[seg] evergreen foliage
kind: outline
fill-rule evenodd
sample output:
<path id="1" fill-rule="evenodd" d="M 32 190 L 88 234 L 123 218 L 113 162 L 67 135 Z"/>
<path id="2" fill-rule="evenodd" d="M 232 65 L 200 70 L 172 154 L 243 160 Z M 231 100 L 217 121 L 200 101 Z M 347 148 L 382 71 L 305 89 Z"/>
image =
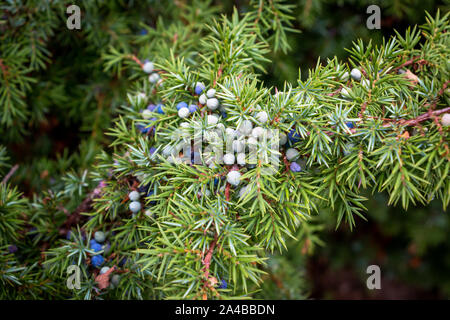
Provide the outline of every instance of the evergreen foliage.
<path id="1" fill-rule="evenodd" d="M 60 120 L 68 109 L 73 121 L 88 131 L 76 152 L 36 162 L 21 172 L 47 172 L 44 176 L 56 177 L 49 188 L 25 199 L 9 181 L 17 167 L 11 167 L 7 149 L 0 148 L 0 172 L 4 179 L 0 187 L 1 298 L 146 299 L 242 299 L 261 297 L 260 285 L 275 298 L 279 297 L 264 279 L 271 277 L 288 298 L 306 298 L 303 271 L 289 265 L 282 272 L 297 280 L 286 286 L 276 279 L 281 264 L 304 258 L 287 250 L 288 246 L 307 254 L 323 243 L 319 236 L 323 228 L 315 216 L 323 210 L 331 210 L 337 227 L 343 222 L 352 230 L 358 217 L 365 219 L 367 193 L 387 192 L 389 205 L 401 204 L 404 209 L 438 199 L 445 211 L 450 201 L 448 126 L 442 125 L 442 116 L 449 113 L 449 59 L 448 14 L 427 15 L 425 24 L 385 40 L 380 45 L 361 40 L 354 41 L 348 62 L 335 57 L 320 61 L 306 73 L 299 70 L 295 83 L 285 82 L 281 89 L 264 84 L 263 77 L 273 58 L 290 50 L 296 6 L 277 1 L 250 1 L 245 8 L 226 15 L 210 2 L 171 3 L 163 10 L 158 2 L 144 1 L 138 5 L 94 2 L 85 6 L 86 23 L 78 38 L 65 29 L 54 41 L 67 45 L 64 35 L 87 46 L 83 52 L 73 53 L 72 64 L 84 66 L 73 79 L 64 82 L 66 62 L 56 60 L 49 66 L 52 55 L 45 47 L 63 21 L 56 18 L 64 14 L 66 3 L 57 1 L 47 6 L 34 1 L 21 5 L 11 1 L 1 5 L 7 14 L 0 25 L 5 32 L 0 41 L 0 97 L 2 142 L 7 143 L 25 136 L 25 122 L 32 128 L 56 102 Z M 245 157 L 246 163 L 223 165 L 220 158 L 203 154 L 197 163 L 187 153 L 185 136 L 194 137 L 199 131 L 208 136 L 223 136 L 225 127 L 242 132 L 245 146 L 259 154 L 280 157 L 280 167 Z M 81 290 L 72 290 L 66 287 L 67 268 L 72 264 L 82 268 Z M 137 36 L 136 20 L 145 16 L 140 9 L 151 8 L 150 12 L 163 12 L 153 25 L 142 25 L 143 33 Z M 92 74 L 96 84 L 77 85 L 77 78 Z M 179 102 L 197 106 L 181 118 Z M 30 8 L 41 12 L 39 20 L 26 21 Z M 30 185 L 43 189 L 40 174 Z M 145 70 L 146 59 L 155 64 L 151 73 Z M 97 28 L 102 19 L 110 22 L 106 29 Z M 201 98 L 210 88 L 216 92 L 205 99 Z M 252 144 L 249 137 L 269 139 Z M 279 150 L 267 149 L 273 143 L 281 145 Z M 129 192 L 139 191 L 139 200 Z M 204 83 L 204 90 L 197 90 L 199 83 Z M 241 173 L 231 179 L 230 172 Z"/>

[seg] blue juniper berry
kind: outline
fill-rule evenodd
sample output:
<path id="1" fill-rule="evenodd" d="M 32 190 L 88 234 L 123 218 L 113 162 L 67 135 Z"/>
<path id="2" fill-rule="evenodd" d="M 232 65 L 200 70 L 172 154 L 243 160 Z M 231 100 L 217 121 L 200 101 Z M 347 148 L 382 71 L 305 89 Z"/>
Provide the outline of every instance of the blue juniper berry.
<path id="1" fill-rule="evenodd" d="M 200 95 L 205 89 L 205 87 L 202 83 L 198 82 L 195 87 L 194 91 L 196 95 Z"/>
<path id="2" fill-rule="evenodd" d="M 290 170 L 293 172 L 299 172 L 301 171 L 301 167 L 298 163 L 294 162 L 293 161 L 290 165 Z"/>
<path id="3" fill-rule="evenodd" d="M 163 106 L 162 104 L 158 104 L 156 110 L 156 112 L 160 114 L 164 114 Z"/>
<path id="4" fill-rule="evenodd" d="M 184 102 L 180 102 L 176 105 L 176 109 L 179 110 L 182 108 L 188 107 L 188 104 L 187 103 L 183 101 Z"/>
<path id="5" fill-rule="evenodd" d="M 221 289 L 226 289 L 227 287 L 227 282 L 225 280 L 221 280 L 221 283 L 218 288 Z"/>
<path id="6" fill-rule="evenodd" d="M 189 105 L 189 109 L 188 107 L 190 113 L 194 113 L 198 108 L 197 105 L 193 104 Z"/>
<path id="7" fill-rule="evenodd" d="M 104 260 L 103 256 L 99 255 L 96 255 L 92 257 L 91 260 L 92 265 L 97 268 L 101 266 L 104 262 Z"/>
<path id="8" fill-rule="evenodd" d="M 102 250 L 102 245 L 101 245 L 98 243 L 97 242 L 93 243 L 91 241 L 90 247 L 94 252 L 98 252 Z"/>
<path id="9" fill-rule="evenodd" d="M 300 141 L 300 136 L 296 131 L 293 127 L 293 130 L 292 128 L 288 134 L 288 139 L 292 142 L 290 143 L 295 143 Z"/>

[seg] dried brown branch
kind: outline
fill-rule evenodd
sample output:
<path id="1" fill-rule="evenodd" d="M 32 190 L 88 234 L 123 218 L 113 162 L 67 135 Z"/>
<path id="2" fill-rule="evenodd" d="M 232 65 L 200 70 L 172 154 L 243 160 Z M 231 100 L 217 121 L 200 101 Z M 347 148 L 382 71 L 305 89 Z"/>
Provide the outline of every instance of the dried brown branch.
<path id="1" fill-rule="evenodd" d="M 19 166 L 17 163 L 16 165 L 14 165 L 3 179 L 1 183 L 2 184 L 6 184 L 7 182 L 16 171 L 18 170 Z"/>

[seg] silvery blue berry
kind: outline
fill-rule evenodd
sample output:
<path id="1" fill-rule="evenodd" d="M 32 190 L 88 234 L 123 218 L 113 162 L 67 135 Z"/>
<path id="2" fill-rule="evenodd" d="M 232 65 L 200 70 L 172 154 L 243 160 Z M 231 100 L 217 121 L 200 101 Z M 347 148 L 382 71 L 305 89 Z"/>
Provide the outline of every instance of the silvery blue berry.
<path id="1" fill-rule="evenodd" d="M 355 68 L 351 70 L 351 76 L 354 80 L 359 81 L 361 80 L 361 77 L 362 75 L 360 70 L 356 68 Z"/>
<path id="2" fill-rule="evenodd" d="M 251 146 L 253 145 L 254 146 L 258 144 L 258 142 L 256 138 L 252 136 L 248 138 L 247 143 L 250 147 Z"/>
<path id="3" fill-rule="evenodd" d="M 179 108 L 178 115 L 180 118 L 184 118 L 188 117 L 189 113 L 190 113 L 188 108 L 186 107 L 184 107 L 180 109 Z"/>
<path id="4" fill-rule="evenodd" d="M 160 78 L 159 74 L 157 73 L 152 73 L 149 77 L 149 81 L 152 83 L 156 83 Z"/>
<path id="5" fill-rule="evenodd" d="M 279 138 L 279 144 L 281 145 L 285 145 L 287 142 L 287 135 L 283 133 L 280 133 Z"/>
<path id="6" fill-rule="evenodd" d="M 219 102 L 217 98 L 209 98 L 206 103 L 208 108 L 212 110 L 214 110 L 218 108 L 219 104 Z"/>
<path id="7" fill-rule="evenodd" d="M 252 136 L 256 138 L 260 137 L 264 134 L 265 130 L 261 127 L 255 127 L 252 131 Z"/>
<path id="8" fill-rule="evenodd" d="M 150 218 L 154 216 L 153 215 L 152 211 L 148 209 L 149 210 L 146 210 L 144 214 L 146 214 L 144 215 Z"/>
<path id="9" fill-rule="evenodd" d="M 347 81 L 349 77 L 349 73 L 347 71 L 342 75 L 341 79 L 344 81 Z"/>
<path id="10" fill-rule="evenodd" d="M 185 129 L 190 127 L 190 126 L 189 122 L 183 121 L 185 122 L 181 122 L 180 124 L 180 128 L 181 128 Z"/>
<path id="11" fill-rule="evenodd" d="M 234 186 L 235 186 L 239 185 L 241 176 L 241 173 L 238 171 L 230 171 L 227 175 L 227 182 Z"/>
<path id="12" fill-rule="evenodd" d="M 136 213 L 140 211 L 141 207 L 141 203 L 137 201 L 132 201 L 129 205 L 129 209 L 134 213 Z"/>
<path id="13" fill-rule="evenodd" d="M 131 201 L 135 201 L 139 200 L 140 196 L 139 192 L 135 191 L 131 191 L 128 195 L 128 196 Z"/>
<path id="14" fill-rule="evenodd" d="M 146 61 L 143 65 L 142 68 L 144 72 L 149 74 L 153 72 L 154 68 L 154 64 L 151 62 L 150 61 Z"/>
<path id="15" fill-rule="evenodd" d="M 196 95 L 200 95 L 205 89 L 205 85 L 203 83 L 199 82 L 197 82 L 195 86 L 195 87 L 194 91 Z"/>
<path id="16" fill-rule="evenodd" d="M 203 95 L 200 95 L 199 99 L 199 103 L 203 105 L 204 105 L 206 104 L 208 99 L 207 98 L 205 94 L 201 94 Z"/>
<path id="17" fill-rule="evenodd" d="M 249 148 L 251 148 L 257 145 L 258 144 L 258 140 L 254 137 L 251 137 L 247 139 L 247 144 Z"/>
<path id="18" fill-rule="evenodd" d="M 216 127 L 218 129 L 218 133 L 219 132 L 221 133 L 225 131 L 225 127 L 224 124 L 220 123 L 218 123 Z"/>
<path id="19" fill-rule="evenodd" d="M 11 245 L 7 247 L 9 248 L 8 249 L 9 253 L 14 253 L 18 251 L 18 249 L 16 245 Z"/>
<path id="20" fill-rule="evenodd" d="M 256 114 L 256 118 L 260 123 L 264 123 L 268 121 L 268 115 L 266 111 L 261 111 Z"/>
<path id="21" fill-rule="evenodd" d="M 292 160 L 298 156 L 299 154 L 299 153 L 296 149 L 292 148 L 289 148 L 286 152 L 286 159 L 290 161 L 291 160 Z"/>
<path id="22" fill-rule="evenodd" d="M 99 255 L 96 255 L 92 257 L 91 260 L 92 265 L 97 268 L 101 266 L 104 262 L 104 260 L 103 256 Z"/>
<path id="23" fill-rule="evenodd" d="M 341 96 L 344 98 L 348 98 L 350 95 L 349 91 L 344 87 L 343 87 L 340 92 Z"/>
<path id="24" fill-rule="evenodd" d="M 249 120 L 244 120 L 238 128 L 238 129 L 242 134 L 246 135 L 250 135 L 252 131 L 253 127 L 253 125 L 251 121 Z"/>
<path id="25" fill-rule="evenodd" d="M 212 114 L 207 116 L 207 121 L 208 125 L 214 125 L 218 123 L 219 117 L 216 115 Z"/>
<path id="26" fill-rule="evenodd" d="M 99 242 L 97 243 L 102 243 L 104 242 L 106 238 L 105 233 L 101 231 L 97 231 L 96 233 L 95 231 L 94 237 L 95 241 Z"/>
<path id="27" fill-rule="evenodd" d="M 102 274 L 103 274 L 109 271 L 110 268 L 106 266 L 105 266 L 101 268 L 99 273 Z"/>
<path id="28" fill-rule="evenodd" d="M 120 281 L 120 276 L 118 274 L 114 274 L 111 279 L 111 283 L 115 286 L 119 286 L 118 285 Z"/>
<path id="29" fill-rule="evenodd" d="M 207 97 L 210 98 L 214 98 L 215 96 L 216 90 L 214 89 L 209 89 L 206 94 Z"/>
<path id="30" fill-rule="evenodd" d="M 226 165 L 230 165 L 234 164 L 235 160 L 235 156 L 234 155 L 229 153 L 230 154 L 226 154 L 223 156 L 223 160 Z"/>
<path id="31" fill-rule="evenodd" d="M 226 128 L 225 132 L 226 136 L 226 137 L 230 139 L 236 136 L 236 131 L 234 129 L 230 128 Z"/>
<path id="32" fill-rule="evenodd" d="M 244 166 L 246 163 L 245 157 L 245 153 L 238 153 L 236 159 L 238 165 Z"/>
<path id="33" fill-rule="evenodd" d="M 442 117 L 441 121 L 443 126 L 450 126 L 450 113 L 445 113 Z"/>

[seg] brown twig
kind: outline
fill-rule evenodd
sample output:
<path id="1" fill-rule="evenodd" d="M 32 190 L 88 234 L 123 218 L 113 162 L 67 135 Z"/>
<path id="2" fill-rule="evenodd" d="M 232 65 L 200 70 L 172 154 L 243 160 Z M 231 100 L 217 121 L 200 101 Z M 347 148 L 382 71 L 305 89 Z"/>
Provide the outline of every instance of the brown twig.
<path id="1" fill-rule="evenodd" d="M 418 59 L 421 57 L 417 56 L 412 58 L 401 65 L 395 68 L 394 69 L 394 70 L 398 70 L 404 67 L 414 64 L 419 64 L 423 65 L 426 64 L 430 64 L 427 60 L 423 59 Z"/>
<path id="2" fill-rule="evenodd" d="M 231 185 L 227 182 L 226 184 L 225 191 L 225 195 L 226 201 L 229 201 L 230 197 L 230 189 Z"/>
<path id="3" fill-rule="evenodd" d="M 142 68 L 144 64 L 134 55 L 131 54 L 127 56 L 134 61 L 138 64 L 139 64 L 141 68 Z"/>
<path id="4" fill-rule="evenodd" d="M 263 8 L 263 3 L 265 2 L 261 1 L 260 4 L 259 8 L 258 6 L 257 16 L 254 22 L 255 25 L 257 25 L 261 17 L 262 12 Z"/>
<path id="5" fill-rule="evenodd" d="M 214 235 L 214 239 L 210 244 L 210 246 L 207 252 L 205 257 L 202 262 L 204 266 L 204 275 L 205 279 L 204 288 L 210 287 L 209 281 L 210 263 L 211 265 L 212 256 L 218 240 L 218 236 L 215 232 Z M 206 300 L 207 298 L 206 294 L 204 294 L 202 299 Z"/>
<path id="6" fill-rule="evenodd" d="M 393 122 L 384 124 L 383 127 L 389 127 L 393 125 L 394 124 L 399 124 L 405 126 L 414 126 L 420 123 L 421 122 L 426 120 L 434 116 L 437 116 L 444 113 L 450 112 L 450 107 L 446 107 L 446 108 L 441 109 L 431 112 L 427 111 L 427 112 L 413 119 L 407 120 L 401 120 L 397 122 Z"/>
<path id="7" fill-rule="evenodd" d="M 401 120 L 397 122 L 390 123 L 387 123 L 382 126 L 384 127 L 388 127 L 392 125 L 394 123 L 394 124 L 398 124 L 406 126 L 414 126 L 420 123 L 421 122 L 433 117 L 437 116 L 443 113 L 446 113 L 450 111 L 450 107 L 448 107 L 441 109 L 433 111 L 437 104 L 439 100 L 439 97 L 443 95 L 444 92 L 448 86 L 450 82 L 450 79 L 443 84 L 442 88 L 438 91 L 437 98 L 432 101 L 432 102 L 425 105 L 424 107 L 428 107 L 429 109 L 427 112 L 413 119 L 407 120 Z"/>
<path id="8" fill-rule="evenodd" d="M 343 88 L 344 87 L 340 87 L 340 88 L 332 92 L 327 94 L 327 96 L 334 96 L 340 93 Z"/>
<path id="9" fill-rule="evenodd" d="M 3 179 L 1 183 L 2 184 L 6 184 L 6 183 L 17 170 L 18 170 L 19 166 L 18 164 L 17 164 L 13 166 L 8 173 Z"/>
<path id="10" fill-rule="evenodd" d="M 92 204 L 96 198 L 100 197 L 101 186 L 97 186 L 92 192 L 90 192 L 87 196 L 77 208 L 68 216 L 66 220 L 61 227 L 59 232 L 61 235 L 65 235 L 68 233 L 72 226 L 79 224 L 82 218 L 81 213 L 86 212 L 92 209 Z"/>
<path id="11" fill-rule="evenodd" d="M 6 65 L 5 66 L 2 59 L 0 59 L 0 67 L 2 71 L 6 86 L 8 86 L 8 69 Z"/>

